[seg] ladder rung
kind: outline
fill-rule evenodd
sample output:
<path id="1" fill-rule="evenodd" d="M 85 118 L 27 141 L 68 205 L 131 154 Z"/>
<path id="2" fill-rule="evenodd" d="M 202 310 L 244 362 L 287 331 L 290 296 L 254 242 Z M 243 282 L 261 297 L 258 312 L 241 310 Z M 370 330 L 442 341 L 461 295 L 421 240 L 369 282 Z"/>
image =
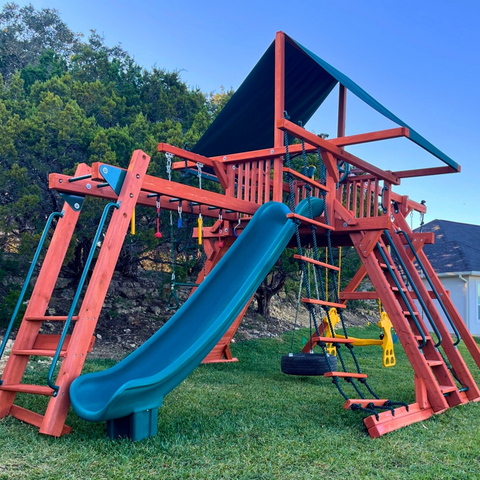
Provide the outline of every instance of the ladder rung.
<path id="1" fill-rule="evenodd" d="M 66 321 L 68 317 L 66 316 L 27 316 L 29 317 L 24 317 L 24 320 L 29 321 Z M 73 316 L 71 320 L 72 321 L 76 321 L 78 320 L 78 316 Z"/>
<path id="2" fill-rule="evenodd" d="M 379 263 L 380 267 L 383 269 L 387 269 L 388 267 L 388 265 L 384 263 Z M 390 265 L 390 267 L 392 270 L 396 270 L 396 266 L 394 265 Z"/>
<path id="3" fill-rule="evenodd" d="M 307 217 L 302 216 L 298 214 L 293 213 L 289 213 L 288 215 L 287 213 L 287 218 L 292 219 L 296 219 L 300 221 L 302 223 L 313 225 L 330 230 L 334 230 L 336 229 L 332 226 L 322 223 L 314 220 Z"/>
<path id="4" fill-rule="evenodd" d="M 370 292 L 372 291 L 360 291 L 358 292 L 340 292 L 340 296 L 339 294 L 340 299 L 345 300 L 363 300 L 378 299 L 379 297 L 377 292 L 376 291 Z"/>
<path id="5" fill-rule="evenodd" d="M 322 376 L 327 377 L 332 377 L 353 378 L 366 378 L 369 377 L 365 374 L 354 373 L 344 372 L 327 372 Z"/>
<path id="6" fill-rule="evenodd" d="M 353 404 L 360 405 L 364 408 L 367 408 L 368 404 L 372 404 L 376 406 L 384 406 L 385 404 L 388 400 L 386 399 L 350 399 L 345 402 L 343 409 L 350 409 Z"/>
<path id="7" fill-rule="evenodd" d="M 300 300 L 304 303 L 307 303 L 320 305 L 338 308 L 346 308 L 346 305 L 337 303 L 320 300 L 315 299 L 303 298 Z"/>
<path id="8" fill-rule="evenodd" d="M 52 357 L 54 356 L 56 351 L 51 349 L 19 349 L 17 350 L 13 350 L 12 349 L 11 354 L 17 355 L 32 356 L 39 356 Z M 60 357 L 65 357 L 66 353 L 66 350 L 62 350 L 60 353 Z"/>
<path id="9" fill-rule="evenodd" d="M 9 411 L 10 415 L 24 422 L 28 423 L 37 427 L 37 428 L 41 428 L 44 416 L 14 404 Z M 63 424 L 61 435 L 67 434 L 71 432 L 71 427 Z"/>
<path id="10" fill-rule="evenodd" d="M 450 386 L 440 385 L 440 389 L 442 393 L 443 394 L 445 395 L 446 394 L 457 390 L 457 388 L 454 384 L 454 386 Z"/>
<path id="11" fill-rule="evenodd" d="M 39 395 L 52 396 L 54 390 L 47 386 L 34 385 L 30 384 L 13 384 L 11 385 L 1 385 L 0 390 L 8 391 L 12 391 L 20 393 L 26 393 L 35 394 Z"/>
<path id="12" fill-rule="evenodd" d="M 330 343 L 353 344 L 355 340 L 349 338 L 333 337 L 335 338 L 329 337 L 322 337 L 314 336 L 310 339 L 314 342 Z"/>
<path id="13" fill-rule="evenodd" d="M 289 173 L 293 176 L 300 179 L 309 184 L 315 187 L 325 191 L 328 192 L 329 190 L 328 188 L 314 180 L 304 175 L 299 172 L 289 168 L 284 167 L 283 170 L 284 173 Z"/>
<path id="14" fill-rule="evenodd" d="M 404 311 L 402 312 L 404 316 L 411 316 L 411 315 L 410 311 L 406 310 L 408 311 Z M 414 312 L 415 316 L 418 316 L 419 314 L 418 312 Z"/>
<path id="15" fill-rule="evenodd" d="M 423 340 L 422 336 L 418 335 L 414 335 L 415 339 L 418 341 L 423 341 Z M 431 339 L 431 337 L 427 335 L 425 335 L 425 339 L 428 341 L 432 340 Z"/>
<path id="16" fill-rule="evenodd" d="M 336 266 L 325 263 L 314 259 L 296 254 L 294 254 L 294 258 L 298 260 L 300 260 L 313 264 L 321 266 L 325 268 L 332 269 L 330 270 L 340 271 L 340 268 Z"/>
<path id="17" fill-rule="evenodd" d="M 427 364 L 431 367 L 444 365 L 444 362 L 441 360 L 426 360 Z"/>
<path id="18" fill-rule="evenodd" d="M 398 292 L 399 291 L 398 287 L 391 287 L 391 290 L 395 292 Z M 403 292 L 407 292 L 408 290 L 407 288 L 403 288 L 401 289 Z"/>

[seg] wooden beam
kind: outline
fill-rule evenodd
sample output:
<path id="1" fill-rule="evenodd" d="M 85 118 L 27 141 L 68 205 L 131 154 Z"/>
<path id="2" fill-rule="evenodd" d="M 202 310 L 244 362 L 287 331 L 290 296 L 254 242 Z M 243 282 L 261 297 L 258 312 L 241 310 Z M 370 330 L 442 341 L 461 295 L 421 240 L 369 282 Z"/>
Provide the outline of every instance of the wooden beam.
<path id="1" fill-rule="evenodd" d="M 348 225 L 352 226 L 358 224 L 358 221 L 354 216 L 348 209 L 344 207 L 338 199 L 335 199 L 334 206 L 334 210 L 337 215 Z"/>
<path id="2" fill-rule="evenodd" d="M 345 137 L 346 119 L 346 106 L 347 90 L 343 84 L 339 84 L 339 97 L 338 114 L 337 137 Z"/>
<path id="3" fill-rule="evenodd" d="M 409 130 L 404 127 L 396 128 L 373 132 L 348 136 L 342 136 L 338 135 L 338 138 L 329 139 L 328 142 L 335 145 L 340 147 L 344 146 L 360 144 L 367 143 L 389 139 L 403 137 L 409 137 Z"/>
<path id="4" fill-rule="evenodd" d="M 408 136 L 408 129 L 401 127 L 391 129 L 330 139 L 326 140 L 329 143 L 338 147 L 384 140 L 394 138 Z M 285 155 L 285 147 L 277 147 L 219 156 L 209 158 L 212 160 L 217 160 L 226 163 L 240 163 L 260 160 L 271 159 L 280 156 Z M 297 155 L 303 152 L 301 144 L 289 145 L 289 151 L 291 155 Z M 319 147 L 306 142 L 305 147 L 307 153 L 315 152 Z M 184 168 L 184 162 L 179 162 L 172 164 L 177 168 Z M 190 166 L 194 167 L 194 163 L 192 162 Z"/>
<path id="5" fill-rule="evenodd" d="M 274 103 L 274 125 L 271 126 L 274 130 L 274 147 L 284 147 L 284 134 L 282 130 L 277 129 L 275 123 L 276 119 L 283 119 L 285 108 L 285 34 L 280 31 L 276 33 L 275 44 L 275 82 L 274 86 L 275 90 Z M 272 201 L 282 202 L 283 194 L 283 157 L 279 156 L 274 159 L 273 182 L 273 192 Z"/>
<path id="6" fill-rule="evenodd" d="M 229 181 L 226 172 L 226 166 L 225 166 L 220 162 L 213 160 L 212 162 L 214 171 L 224 191 L 227 191 L 229 185 Z"/>
<path id="7" fill-rule="evenodd" d="M 233 210 L 234 212 L 252 215 L 257 211 L 260 205 L 250 202 L 226 196 L 222 194 L 212 192 L 185 185 L 159 178 L 147 175 L 143 181 L 142 189 L 153 193 L 157 193 L 175 198 L 176 197 L 183 199 L 190 202 L 195 202 L 207 206 L 212 206 L 228 210 Z"/>
<path id="8" fill-rule="evenodd" d="M 435 236 L 434 232 L 421 232 L 417 233 L 409 233 L 408 236 L 410 240 L 416 249 L 417 250 L 427 244 L 434 244 Z M 403 235 L 400 235 L 401 241 L 402 239 L 403 244 L 407 244 L 407 240 L 405 239 Z"/>
<path id="9" fill-rule="evenodd" d="M 368 430 L 369 435 L 373 438 L 377 438 L 387 433 L 404 427 L 408 425 L 426 420 L 433 415 L 433 410 L 430 406 L 426 408 L 417 404 L 419 403 L 409 404 L 408 412 L 405 407 L 400 407 L 395 409 L 395 415 L 388 411 L 378 413 L 378 421 L 374 415 L 364 418 L 364 423 Z"/>
<path id="10" fill-rule="evenodd" d="M 421 203 L 416 202 L 408 198 L 408 196 L 404 196 L 400 195 L 399 194 L 394 192 L 390 189 L 390 200 L 396 201 L 398 203 L 403 204 L 406 198 L 407 204 L 406 206 L 407 210 L 412 210 L 412 209 L 419 212 L 420 213 L 426 213 L 427 209 L 426 205 Z"/>
<path id="11" fill-rule="evenodd" d="M 408 170 L 400 171 L 393 172 L 393 174 L 399 178 L 408 178 L 424 176 L 428 176 L 445 174 L 456 173 L 460 172 L 460 165 L 458 170 L 455 169 L 449 166 L 442 167 L 437 167 L 417 169 Z"/>
<path id="12" fill-rule="evenodd" d="M 371 292 L 369 291 L 361 291 L 357 292 L 340 292 L 339 297 L 340 300 L 369 300 L 378 299 L 379 297 L 376 291 Z"/>
<path id="13" fill-rule="evenodd" d="M 345 228 L 343 220 L 336 219 L 335 224 L 335 232 L 339 233 L 344 232 L 348 232 L 348 233 L 360 231 L 373 230 L 382 230 L 389 229 L 392 223 L 390 217 L 386 215 L 384 215 L 377 217 L 361 218 L 357 219 L 358 224 L 354 225 L 347 225 Z"/>
<path id="14" fill-rule="evenodd" d="M 322 159 L 325 165 L 326 169 L 328 173 L 332 178 L 335 184 L 339 182 L 339 174 L 336 160 L 332 154 L 327 150 L 323 149 L 321 151 Z M 328 184 L 328 178 L 327 181 Z"/>
<path id="15" fill-rule="evenodd" d="M 405 178 L 411 178 L 425 176 L 431 176 L 435 175 L 456 173 L 460 172 L 460 166 L 458 171 L 448 165 L 443 167 L 435 167 L 416 169 L 400 171 L 394 171 L 391 173 L 400 179 Z M 352 169 L 350 173 L 359 174 L 363 173 L 363 169 Z M 376 178 L 374 176 L 366 176 L 366 175 L 361 178 L 365 180 Z M 338 139 L 333 139 L 332 142 Z"/>
<path id="16" fill-rule="evenodd" d="M 191 213 L 189 202 L 198 202 L 199 198 L 194 191 L 204 192 L 203 197 L 210 192 L 212 196 L 208 196 L 212 203 L 208 203 L 201 205 L 193 206 L 193 214 L 202 213 L 202 217 L 210 217 L 214 218 L 218 217 L 218 210 L 208 210 L 208 206 L 213 206 L 227 210 L 231 210 L 242 213 L 248 213 L 230 207 L 244 205 L 241 207 L 252 211 L 252 204 L 257 210 L 260 205 L 231 198 L 221 194 L 197 189 L 194 187 L 188 187 L 188 199 L 182 196 L 184 213 Z M 98 188 L 98 182 L 94 182 L 90 180 L 81 180 L 71 183 L 67 181 L 73 177 L 61 174 L 49 174 L 49 188 L 61 192 L 106 199 L 115 201 L 118 197 L 110 187 Z M 178 202 L 173 203 L 168 200 L 179 197 L 185 185 L 175 182 L 166 182 L 170 183 L 169 193 L 155 192 L 161 194 L 160 202 L 161 204 L 161 209 L 170 210 L 177 210 L 178 206 Z M 155 208 L 156 204 L 156 197 L 147 197 L 150 192 L 141 191 L 136 204 Z M 232 213 L 227 213 L 223 212 L 223 219 L 233 221 L 237 219 L 237 215 Z M 236 200 L 233 204 L 230 200 Z M 196 199 L 192 199 L 195 195 Z"/>
<path id="17" fill-rule="evenodd" d="M 205 165 L 213 168 L 213 162 L 207 157 L 202 156 L 192 152 L 187 151 L 178 147 L 173 146 L 166 143 L 158 143 L 157 149 L 159 152 L 170 153 L 177 157 L 185 160 L 189 160 L 196 163 L 201 163 Z"/>
<path id="18" fill-rule="evenodd" d="M 313 145 L 315 145 L 329 152 L 337 158 L 357 167 L 381 179 L 397 185 L 400 183 L 400 179 L 395 176 L 390 172 L 385 171 L 353 155 L 323 139 L 285 119 L 279 119 L 277 122 L 277 128 L 286 131 L 297 138 L 302 139 Z"/>
<path id="19" fill-rule="evenodd" d="M 195 202 L 205 206 L 213 206 L 228 210 L 232 210 L 238 213 L 244 213 L 252 215 L 257 211 L 260 205 L 209 191 L 167 180 L 155 177 L 150 175 L 146 175 L 142 184 L 142 190 L 153 193 L 156 193 L 174 198 L 180 198 L 189 202 Z M 92 166 L 92 176 L 95 178 L 101 178 L 100 167 L 101 163 L 94 163 Z"/>

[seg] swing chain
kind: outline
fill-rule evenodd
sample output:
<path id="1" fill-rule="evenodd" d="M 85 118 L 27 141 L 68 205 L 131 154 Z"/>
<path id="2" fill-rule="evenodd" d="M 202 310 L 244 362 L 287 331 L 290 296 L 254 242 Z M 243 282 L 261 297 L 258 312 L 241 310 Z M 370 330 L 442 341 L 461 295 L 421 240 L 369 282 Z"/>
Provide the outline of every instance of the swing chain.
<path id="1" fill-rule="evenodd" d="M 204 166 L 204 164 L 203 164 L 199 162 L 196 163 L 198 175 L 199 188 L 201 191 L 202 187 L 202 170 Z"/>
<path id="2" fill-rule="evenodd" d="M 169 153 L 165 153 L 166 159 L 167 159 L 166 168 L 167 173 L 168 177 L 168 180 L 171 181 L 172 177 L 171 173 L 172 169 L 172 164 L 173 154 Z"/>

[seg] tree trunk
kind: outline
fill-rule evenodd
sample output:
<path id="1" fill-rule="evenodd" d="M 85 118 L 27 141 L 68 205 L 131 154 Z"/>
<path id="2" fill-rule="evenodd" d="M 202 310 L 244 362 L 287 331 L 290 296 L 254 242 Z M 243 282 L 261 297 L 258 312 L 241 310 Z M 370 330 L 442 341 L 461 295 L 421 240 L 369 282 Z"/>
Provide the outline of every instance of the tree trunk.
<path id="1" fill-rule="evenodd" d="M 272 297 L 277 293 L 283 289 L 288 274 L 280 268 L 275 268 L 269 273 L 255 293 L 255 297 L 257 301 L 257 313 L 266 319 L 270 319 L 270 305 Z"/>

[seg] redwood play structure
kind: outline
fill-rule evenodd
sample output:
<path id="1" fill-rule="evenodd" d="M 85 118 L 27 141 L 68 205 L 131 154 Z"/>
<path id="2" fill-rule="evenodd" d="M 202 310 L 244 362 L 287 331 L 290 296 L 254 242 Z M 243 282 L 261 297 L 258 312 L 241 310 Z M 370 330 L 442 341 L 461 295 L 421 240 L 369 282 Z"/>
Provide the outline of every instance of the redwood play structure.
<path id="1" fill-rule="evenodd" d="M 304 281 L 301 298 L 316 328 L 303 352 L 309 354 L 314 348 L 324 356 L 325 374 L 345 399 L 345 408 L 368 414 L 363 420 L 372 438 L 443 412 L 448 408 L 480 399 L 480 392 L 457 347 L 461 341 L 480 368 L 480 351 L 423 252 L 423 246 L 435 241 L 432 233 L 412 233 L 406 218 L 413 211 L 425 213 L 426 207 L 393 190 L 405 178 L 460 172 L 460 166 L 365 92 L 356 83 L 284 33 L 280 33 L 192 151 L 161 143 L 157 147 L 167 158 L 168 179 L 147 175 L 150 157 L 142 151 L 134 151 L 128 170 L 101 163 L 79 165 L 74 176 L 52 173 L 48 185 L 65 199 L 63 210 L 50 216 L 1 348 L 2 354 L 51 224 L 56 225 L 4 371 L 0 387 L 0 419 L 8 415 L 37 426 L 44 435 L 60 436 L 72 430 L 64 423 L 71 404 L 78 416 L 90 421 L 106 421 L 109 437 L 126 435 L 136 441 L 156 433 L 157 411 L 166 395 L 202 362 L 234 362 L 229 345 L 257 288 L 287 246 L 295 246 L 303 280 L 308 263 L 316 271 L 316 288 Z M 199 221 L 193 236 L 203 243 L 207 261 L 188 300 L 152 338 L 116 366 L 106 371 L 81 375 L 86 356 L 93 348 L 95 327 L 136 205 L 192 213 Z M 409 405 L 378 396 L 363 373 L 344 324 L 342 311 L 351 299 L 380 299 L 414 371 L 415 402 Z M 76 292 L 66 317 L 45 314 L 83 205 L 90 197 L 104 198 L 107 202 Z M 349 146 L 401 137 L 411 140 L 444 164 L 430 168 L 384 170 L 346 151 Z M 345 136 L 347 90 L 398 126 L 388 130 Z M 338 83 L 338 137 L 327 139 L 303 128 Z M 336 294 L 338 265 L 334 265 L 332 251 L 341 246 L 354 246 L 363 264 L 344 290 Z M 53 358 L 44 386 L 21 382 L 31 357 Z M 14 403 L 18 393 L 49 396 L 46 412 L 36 413 Z M 172 170 L 192 170 L 199 178 L 198 188 L 172 181 Z M 40 333 L 43 321 L 64 323 L 62 335 Z M 210 191 L 201 184 L 201 178 L 218 181 L 224 193 Z M 332 277 L 334 298 L 325 296 L 325 268 Z M 366 275 L 376 291 L 356 291 Z M 319 258 L 319 248 L 328 246 L 329 261 Z M 203 219 L 216 219 L 212 226 L 205 226 Z M 304 166 L 294 168 L 295 156 Z M 333 322 L 343 327 L 337 335 Z M 336 355 L 327 355 L 334 346 Z"/>

